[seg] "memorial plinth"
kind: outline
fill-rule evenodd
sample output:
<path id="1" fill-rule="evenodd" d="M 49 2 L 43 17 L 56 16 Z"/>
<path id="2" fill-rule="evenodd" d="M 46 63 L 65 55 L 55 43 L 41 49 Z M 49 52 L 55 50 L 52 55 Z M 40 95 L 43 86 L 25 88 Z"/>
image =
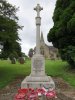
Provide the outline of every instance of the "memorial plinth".
<path id="1" fill-rule="evenodd" d="M 55 89 L 55 85 L 54 82 L 51 77 L 46 75 L 45 72 L 45 60 L 43 56 L 43 55 L 40 54 L 40 28 L 41 22 L 40 11 L 44 9 L 43 8 L 42 9 L 38 3 L 36 8 L 33 9 L 37 11 L 36 24 L 36 54 L 32 57 L 32 61 L 30 62 L 32 62 L 31 67 L 31 74 L 24 79 L 21 85 L 21 88 L 31 87 L 34 88 L 39 88 L 43 87 L 53 89 Z"/>

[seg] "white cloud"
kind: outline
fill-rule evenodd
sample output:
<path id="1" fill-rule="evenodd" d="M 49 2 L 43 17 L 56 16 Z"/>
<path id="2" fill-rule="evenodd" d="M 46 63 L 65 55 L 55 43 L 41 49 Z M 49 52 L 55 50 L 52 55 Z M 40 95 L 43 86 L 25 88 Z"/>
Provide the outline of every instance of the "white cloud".
<path id="1" fill-rule="evenodd" d="M 42 16 L 41 25 L 41 31 L 43 32 L 44 38 L 46 43 L 50 45 L 51 44 L 47 42 L 47 35 L 50 29 L 53 25 L 53 23 L 52 18 L 55 6 L 56 0 L 7 0 L 8 2 L 14 5 L 16 5 L 16 7 L 20 7 L 20 8 L 17 14 L 19 18 L 19 24 L 25 27 L 23 29 L 22 31 L 19 31 L 19 35 L 21 39 L 21 41 L 22 51 L 26 53 L 27 55 L 28 53 L 28 51 L 29 49 L 34 47 L 36 43 L 35 44 L 36 38 L 35 40 L 36 34 L 36 27 L 35 22 L 36 12 L 33 10 L 34 6 L 35 8 L 38 2 L 43 8 L 43 11 L 41 11 L 41 18 Z"/>

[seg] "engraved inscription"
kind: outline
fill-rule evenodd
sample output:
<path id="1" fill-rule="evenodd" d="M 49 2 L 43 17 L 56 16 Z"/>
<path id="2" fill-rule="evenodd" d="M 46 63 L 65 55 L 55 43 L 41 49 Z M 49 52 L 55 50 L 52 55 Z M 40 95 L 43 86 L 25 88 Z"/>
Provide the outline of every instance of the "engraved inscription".
<path id="1" fill-rule="evenodd" d="M 33 68 L 34 70 L 38 70 L 39 71 L 43 69 L 43 60 L 39 59 L 35 59 L 33 62 Z"/>

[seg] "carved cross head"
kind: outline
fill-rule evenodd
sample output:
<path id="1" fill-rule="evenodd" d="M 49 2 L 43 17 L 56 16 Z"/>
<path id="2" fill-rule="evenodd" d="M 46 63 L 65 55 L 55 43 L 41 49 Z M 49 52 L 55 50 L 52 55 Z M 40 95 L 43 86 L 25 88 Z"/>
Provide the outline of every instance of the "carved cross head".
<path id="1" fill-rule="evenodd" d="M 36 10 L 37 14 L 37 17 L 41 16 L 40 15 L 40 11 L 44 9 L 43 8 L 39 6 L 41 5 L 37 4 L 36 8 L 33 9 Z"/>

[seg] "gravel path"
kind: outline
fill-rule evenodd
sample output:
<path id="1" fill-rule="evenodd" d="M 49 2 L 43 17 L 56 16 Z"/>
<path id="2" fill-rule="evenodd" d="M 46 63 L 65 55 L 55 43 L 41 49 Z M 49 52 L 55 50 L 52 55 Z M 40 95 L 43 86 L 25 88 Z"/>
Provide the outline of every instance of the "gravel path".
<path id="1" fill-rule="evenodd" d="M 63 81 L 63 79 L 59 78 L 53 78 L 55 82 L 56 86 L 57 96 L 59 98 L 55 99 L 53 100 L 75 100 L 75 89 L 73 89 L 70 85 Z M 17 92 L 17 91 L 20 87 L 20 85 L 23 79 L 24 79 L 23 75 L 22 77 L 17 77 L 16 79 L 3 89 L 1 90 L 0 91 L 0 100 L 14 100 L 14 96 Z M 44 98 L 42 99 L 41 97 L 40 100 L 47 100 Z"/>

